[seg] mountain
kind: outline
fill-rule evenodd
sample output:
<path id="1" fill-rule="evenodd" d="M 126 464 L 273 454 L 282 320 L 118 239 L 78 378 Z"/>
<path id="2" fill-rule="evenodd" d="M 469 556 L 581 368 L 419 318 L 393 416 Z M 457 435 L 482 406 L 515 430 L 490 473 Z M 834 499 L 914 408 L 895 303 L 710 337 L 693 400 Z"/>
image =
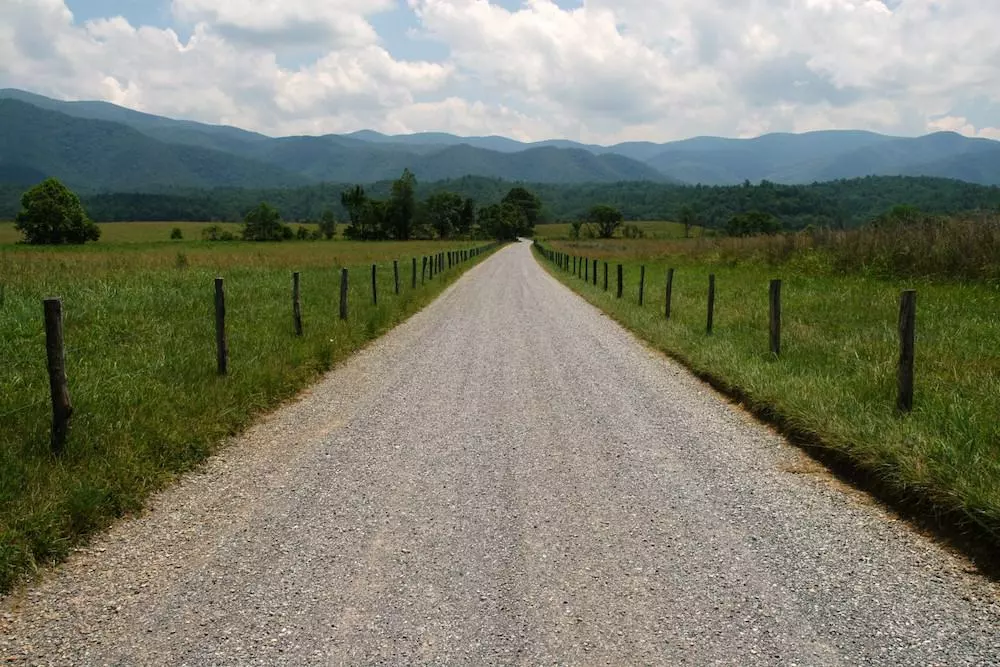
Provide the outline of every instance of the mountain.
<path id="1" fill-rule="evenodd" d="M 161 142 L 120 123 L 76 118 L 11 99 L 2 99 L 0 103 L 0 174 L 34 180 L 40 175 L 59 177 L 71 187 L 88 190 L 131 191 L 151 188 L 206 187 L 286 187 L 311 183 L 307 177 L 274 166 L 215 150 L 186 145 Z"/>

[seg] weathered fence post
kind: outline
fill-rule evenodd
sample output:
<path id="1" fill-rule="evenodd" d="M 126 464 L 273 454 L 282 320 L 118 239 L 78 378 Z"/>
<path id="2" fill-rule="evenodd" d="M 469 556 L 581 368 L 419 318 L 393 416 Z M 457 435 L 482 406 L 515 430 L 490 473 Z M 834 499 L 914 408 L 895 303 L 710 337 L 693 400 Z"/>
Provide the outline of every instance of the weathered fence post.
<path id="1" fill-rule="evenodd" d="M 428 259 L 425 255 L 423 258 L 421 272 L 421 285 L 426 281 L 426 278 Z"/>
<path id="2" fill-rule="evenodd" d="M 769 293 L 770 301 L 770 351 L 776 357 L 780 356 L 781 341 L 781 291 L 782 281 L 779 279 L 771 280 Z"/>
<path id="3" fill-rule="evenodd" d="M 411 288 L 415 289 L 417 285 L 417 261 L 416 257 L 412 257 L 412 275 Z"/>
<path id="4" fill-rule="evenodd" d="M 590 281 L 589 274 L 590 260 L 585 258 L 583 259 L 584 265 L 584 282 L 586 283 Z"/>
<path id="5" fill-rule="evenodd" d="M 603 278 L 603 289 L 606 293 L 609 287 L 608 270 L 608 263 L 606 260 L 603 264 L 604 271 Z"/>
<path id="6" fill-rule="evenodd" d="M 44 299 L 44 311 L 47 360 L 52 408 L 51 450 L 58 455 L 63 451 L 68 434 L 70 418 L 73 412 L 70 399 L 66 371 L 63 331 L 62 303 L 59 298 Z"/>
<path id="7" fill-rule="evenodd" d="M 897 407 L 900 412 L 907 413 L 912 411 L 914 398 L 915 325 L 916 313 L 916 290 L 906 290 L 901 294 L 899 320 L 900 350 L 899 364 L 897 378 L 898 390 Z"/>
<path id="8" fill-rule="evenodd" d="M 300 272 L 293 272 L 293 288 L 292 293 L 293 307 L 293 317 L 295 332 L 296 336 L 302 336 L 303 332 L 300 297 Z"/>
<path id="9" fill-rule="evenodd" d="M 640 269 L 639 297 L 639 305 L 642 306 L 644 305 L 644 297 L 645 275 L 645 268 L 643 264 Z"/>
<path id="10" fill-rule="evenodd" d="M 709 278 L 708 303 L 707 308 L 707 326 L 706 330 L 708 335 L 713 333 L 715 299 L 715 275 L 710 273 Z"/>
<path id="11" fill-rule="evenodd" d="M 598 279 L 598 260 L 593 260 L 592 283 L 596 288 Z"/>
<path id="12" fill-rule="evenodd" d="M 225 323 L 226 312 L 225 307 L 224 281 L 221 276 L 215 279 L 215 310 L 216 332 L 217 354 L 217 371 L 219 375 L 227 375 L 228 371 L 228 346 Z"/>
<path id="13" fill-rule="evenodd" d="M 373 305 L 377 305 L 377 265 L 373 263 L 371 270 L 371 281 L 372 293 Z"/>
<path id="14" fill-rule="evenodd" d="M 393 260 L 394 281 L 395 293 L 397 296 L 400 292 L 399 281 L 399 273 L 398 260 Z"/>
<path id="15" fill-rule="evenodd" d="M 340 319 L 345 321 L 348 317 L 348 268 L 343 268 L 341 273 L 340 294 Z"/>
<path id="16" fill-rule="evenodd" d="M 622 298 L 623 294 L 623 268 L 622 264 L 617 264 L 617 298 Z"/>
<path id="17" fill-rule="evenodd" d="M 674 268 L 668 268 L 667 275 L 665 297 L 665 318 L 669 320 L 671 316 L 672 286 L 673 288 Z"/>
<path id="18" fill-rule="evenodd" d="M 573 270 L 574 276 L 577 272 L 577 258 L 574 254 L 573 259 Z"/>

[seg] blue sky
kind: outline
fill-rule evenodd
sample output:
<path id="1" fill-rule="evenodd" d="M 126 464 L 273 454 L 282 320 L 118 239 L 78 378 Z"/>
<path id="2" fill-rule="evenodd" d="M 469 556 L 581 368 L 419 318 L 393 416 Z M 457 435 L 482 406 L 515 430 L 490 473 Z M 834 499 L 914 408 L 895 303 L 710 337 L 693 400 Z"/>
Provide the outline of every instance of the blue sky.
<path id="1" fill-rule="evenodd" d="M 0 84 L 65 99 L 99 99 L 162 115 L 236 125 L 272 134 L 346 132 L 366 128 L 387 132 L 449 131 L 461 134 L 501 134 L 522 139 L 564 138 L 604 143 L 626 140 L 668 140 L 697 135 L 753 136 L 768 132 L 852 127 L 908 136 L 949 129 L 973 136 L 1000 138 L 1000 41 L 995 37 L 1000 5 L 974 0 L 447 0 L 89 0 L 7 0 L 0 3 Z"/>

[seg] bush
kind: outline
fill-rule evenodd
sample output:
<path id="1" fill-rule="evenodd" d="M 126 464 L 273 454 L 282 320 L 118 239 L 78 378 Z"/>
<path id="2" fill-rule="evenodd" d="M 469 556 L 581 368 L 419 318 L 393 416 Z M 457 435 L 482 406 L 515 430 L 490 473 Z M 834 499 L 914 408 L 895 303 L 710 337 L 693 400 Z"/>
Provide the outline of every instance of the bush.
<path id="1" fill-rule="evenodd" d="M 88 218 L 78 197 L 55 178 L 50 178 L 24 193 L 21 200 L 22 210 L 16 216 L 16 229 L 23 233 L 25 242 L 29 244 L 82 244 L 88 241 L 97 241 L 100 236 L 100 228 Z"/>
<path id="2" fill-rule="evenodd" d="M 174 227 L 171 232 L 170 237 L 171 240 L 183 240 L 183 235 L 182 230 L 178 227 Z"/>
<path id="3" fill-rule="evenodd" d="M 309 229 L 304 226 L 300 225 L 296 232 L 296 238 L 299 240 L 307 240 L 310 235 Z"/>
<path id="4" fill-rule="evenodd" d="M 643 231 L 638 225 L 632 224 L 627 224 L 622 229 L 623 237 L 630 239 L 639 239 L 644 238 L 645 235 Z"/>

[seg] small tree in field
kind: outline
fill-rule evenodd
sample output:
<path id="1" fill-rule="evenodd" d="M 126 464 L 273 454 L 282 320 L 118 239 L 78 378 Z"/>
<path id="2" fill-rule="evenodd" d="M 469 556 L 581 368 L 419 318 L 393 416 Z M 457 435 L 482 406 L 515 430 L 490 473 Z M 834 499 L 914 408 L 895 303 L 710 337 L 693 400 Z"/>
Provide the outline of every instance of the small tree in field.
<path id="1" fill-rule="evenodd" d="M 290 229 L 283 224 L 279 213 L 276 209 L 265 202 L 263 202 L 246 214 L 244 218 L 245 225 L 242 234 L 244 240 L 261 241 L 279 241 L 293 236 Z"/>
<path id="2" fill-rule="evenodd" d="M 328 240 L 330 240 L 334 238 L 336 234 L 337 221 L 334 214 L 330 209 L 325 209 L 322 214 L 319 225 L 319 233 Z"/>
<path id="3" fill-rule="evenodd" d="M 22 209 L 16 217 L 16 229 L 23 233 L 25 242 L 31 244 L 82 244 L 88 241 L 97 241 L 100 236 L 100 228 L 87 218 L 85 211 L 78 197 L 55 178 L 50 178 L 24 193 L 21 200 Z"/>
<path id="4" fill-rule="evenodd" d="M 608 205 L 600 204 L 591 208 L 588 214 L 588 220 L 597 227 L 598 238 L 612 238 L 616 229 L 622 224 L 623 218 L 623 214 L 617 209 Z"/>
<path id="5" fill-rule="evenodd" d="M 680 212 L 679 221 L 684 227 L 684 238 L 690 238 L 692 229 L 698 223 L 698 218 L 693 207 L 689 205 L 685 205 Z"/>

